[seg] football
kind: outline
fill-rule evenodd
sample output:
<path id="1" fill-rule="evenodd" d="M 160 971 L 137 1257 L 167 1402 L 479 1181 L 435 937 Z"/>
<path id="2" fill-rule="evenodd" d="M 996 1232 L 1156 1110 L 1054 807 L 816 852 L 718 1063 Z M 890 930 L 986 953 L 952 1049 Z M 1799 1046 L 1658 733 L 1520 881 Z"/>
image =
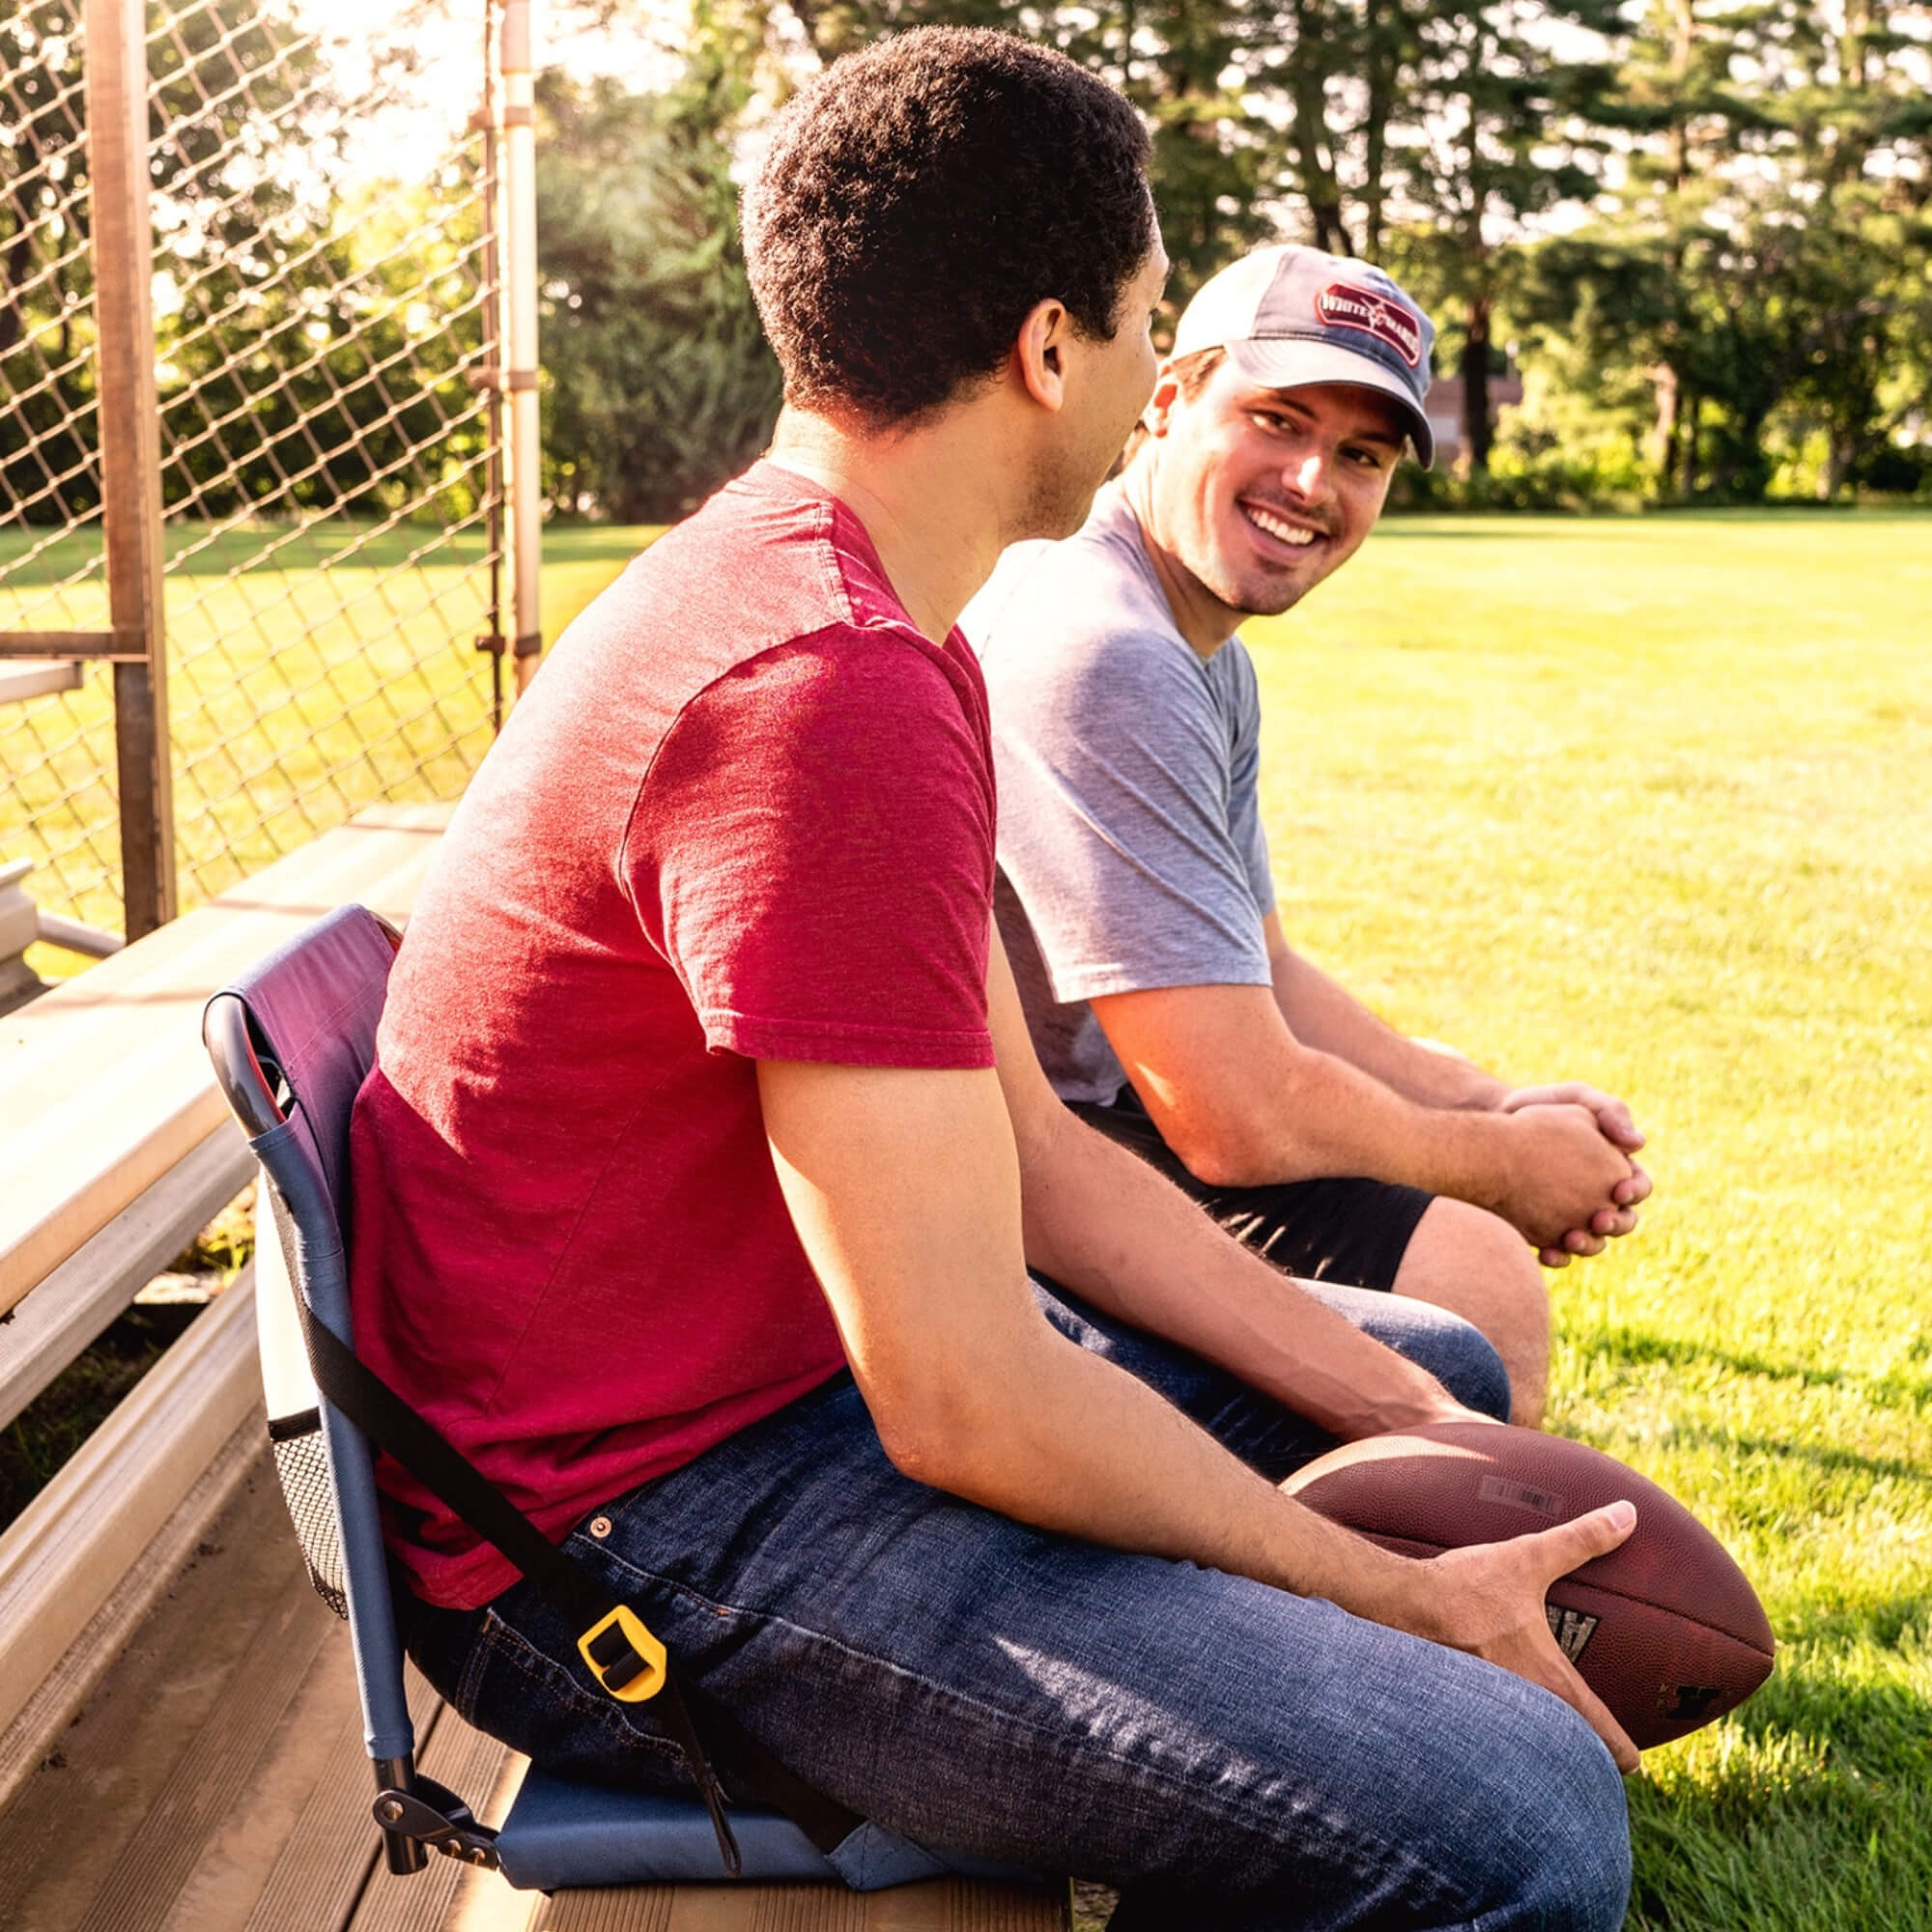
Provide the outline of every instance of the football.
<path id="1" fill-rule="evenodd" d="M 1541 1530 L 1622 1498 L 1634 1503 L 1637 1522 L 1624 1545 L 1551 1584 L 1545 1608 L 1553 1636 L 1640 1749 L 1676 1740 L 1738 1707 L 1767 1679 L 1774 1665 L 1775 1638 L 1753 1588 L 1722 1546 L 1688 1510 L 1660 1487 L 1588 1445 L 1525 1429 L 1471 1423 L 1440 1425 L 1349 1443 L 1296 1471 L 1282 1487 L 1305 1504 L 1397 1552 L 1420 1556 Z"/>

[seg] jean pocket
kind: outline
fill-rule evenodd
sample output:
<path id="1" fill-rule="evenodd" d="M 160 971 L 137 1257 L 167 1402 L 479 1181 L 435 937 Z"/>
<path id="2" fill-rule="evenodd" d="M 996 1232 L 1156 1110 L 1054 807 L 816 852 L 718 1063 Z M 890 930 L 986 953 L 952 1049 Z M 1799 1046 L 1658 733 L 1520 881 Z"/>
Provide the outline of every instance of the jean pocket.
<path id="1" fill-rule="evenodd" d="M 494 1606 L 486 1610 L 452 1701 L 465 1719 L 556 1775 L 668 1791 L 688 1789 L 680 1747 L 659 1729 L 649 1704 L 625 1706 L 591 1687 L 574 1655 L 568 1664 L 502 1617 Z"/>

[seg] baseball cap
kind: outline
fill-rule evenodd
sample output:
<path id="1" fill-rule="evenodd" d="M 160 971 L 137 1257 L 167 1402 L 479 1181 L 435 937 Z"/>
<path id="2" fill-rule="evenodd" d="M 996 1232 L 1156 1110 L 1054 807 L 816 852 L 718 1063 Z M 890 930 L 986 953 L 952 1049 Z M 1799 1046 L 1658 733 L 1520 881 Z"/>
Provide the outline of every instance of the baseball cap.
<path id="1" fill-rule="evenodd" d="M 1374 388 L 1401 404 L 1418 462 L 1425 470 L 1433 467 L 1434 440 L 1423 406 L 1431 382 L 1431 354 L 1436 330 L 1426 315 L 1384 271 L 1361 262 L 1295 243 L 1258 248 L 1211 277 L 1196 294 L 1179 318 L 1171 354 L 1176 357 L 1221 347 L 1249 380 L 1275 389 L 1338 383 Z"/>

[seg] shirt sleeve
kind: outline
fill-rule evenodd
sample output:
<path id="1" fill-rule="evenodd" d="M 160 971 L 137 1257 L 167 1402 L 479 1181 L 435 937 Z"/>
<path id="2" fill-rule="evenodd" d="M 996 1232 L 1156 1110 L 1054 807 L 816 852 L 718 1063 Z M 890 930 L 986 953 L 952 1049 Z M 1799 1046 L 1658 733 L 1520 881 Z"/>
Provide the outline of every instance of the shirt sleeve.
<path id="1" fill-rule="evenodd" d="M 681 713 L 647 774 L 624 848 L 628 883 L 646 931 L 681 980 L 711 1049 L 758 1058 L 909 1067 L 978 1068 L 995 1064 L 984 997 L 993 864 L 993 795 L 987 750 L 949 674 L 916 642 L 857 629 L 831 632 L 764 652 L 705 688 Z"/>
<path id="2" fill-rule="evenodd" d="M 1253 874 L 1260 833 L 1258 808 L 1251 832 L 1236 825 L 1234 724 L 1183 642 L 1163 637 L 1117 634 L 1046 668 L 994 684 L 994 722 L 1000 794 L 999 859 L 1032 924 L 1056 1000 L 1066 1003 L 1113 993 L 1189 984 L 1269 984 L 1270 976 Z"/>

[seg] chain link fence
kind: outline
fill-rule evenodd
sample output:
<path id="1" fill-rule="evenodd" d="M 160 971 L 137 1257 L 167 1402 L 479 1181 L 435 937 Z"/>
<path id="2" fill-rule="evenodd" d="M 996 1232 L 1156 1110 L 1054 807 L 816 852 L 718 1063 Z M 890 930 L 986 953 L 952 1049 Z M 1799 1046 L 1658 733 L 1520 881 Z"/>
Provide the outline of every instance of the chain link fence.
<path id="1" fill-rule="evenodd" d="M 176 875 L 183 906 L 215 893 L 374 801 L 455 797 L 488 745 L 501 703 L 502 464 L 497 373 L 496 0 L 460 0 L 440 16 L 452 41 L 427 55 L 420 20 L 391 47 L 335 30 L 319 0 L 156 0 L 146 9 L 147 186 L 154 240 L 152 305 Z M 88 37 L 113 10 L 93 0 L 0 0 L 0 862 L 33 860 L 28 889 L 44 908 L 103 925 L 122 923 L 114 680 L 105 662 L 32 661 L 33 635 L 100 638 L 111 630 L 103 554 L 98 312 L 87 99 Z"/>

